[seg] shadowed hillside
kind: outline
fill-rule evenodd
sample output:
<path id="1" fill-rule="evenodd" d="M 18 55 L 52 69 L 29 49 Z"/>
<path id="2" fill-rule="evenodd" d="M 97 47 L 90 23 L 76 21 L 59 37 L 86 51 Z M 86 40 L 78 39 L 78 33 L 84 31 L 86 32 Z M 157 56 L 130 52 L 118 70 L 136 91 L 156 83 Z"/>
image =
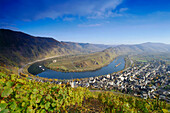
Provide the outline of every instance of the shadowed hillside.
<path id="1" fill-rule="evenodd" d="M 48 56 L 66 55 L 73 54 L 88 53 L 93 52 L 100 51 L 107 48 L 107 46 L 96 46 L 92 44 L 67 43 L 61 42 L 58 41 L 52 38 L 36 37 L 20 32 L 13 31 L 4 29 L 0 29 L 0 62 L 1 64 L 12 65 L 17 65 L 23 63 L 25 63 L 39 58 L 50 57 Z"/>

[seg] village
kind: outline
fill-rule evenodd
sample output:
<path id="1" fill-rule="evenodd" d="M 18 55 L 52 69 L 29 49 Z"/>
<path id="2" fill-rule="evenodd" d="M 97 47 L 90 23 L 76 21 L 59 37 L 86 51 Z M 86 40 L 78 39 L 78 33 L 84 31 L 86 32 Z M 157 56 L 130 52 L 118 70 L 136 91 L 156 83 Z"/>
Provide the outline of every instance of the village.
<path id="1" fill-rule="evenodd" d="M 135 66 L 128 67 L 128 68 L 122 71 L 116 73 L 105 75 L 106 76 L 92 77 L 88 78 L 79 80 L 70 81 L 71 86 L 74 87 L 79 87 L 77 86 L 83 87 L 87 87 L 92 90 L 99 90 L 112 91 L 124 93 L 133 95 L 139 97 L 141 97 L 145 99 L 150 98 L 155 99 L 153 98 L 158 98 L 162 100 L 164 100 L 168 102 L 170 101 L 170 94 L 169 90 L 170 90 L 169 86 L 170 84 L 169 79 L 170 71 L 170 67 L 165 65 L 165 62 L 163 62 L 153 61 L 152 63 L 142 62 L 137 62 Z"/>
<path id="2" fill-rule="evenodd" d="M 78 79 L 70 80 L 61 80 L 63 81 L 58 80 L 54 81 L 55 80 L 51 80 L 52 83 L 61 84 L 65 84 L 69 85 L 74 88 L 79 87 L 86 87 L 90 89 L 92 91 L 100 90 L 101 91 L 111 91 L 115 93 L 129 94 L 134 96 L 139 97 L 146 99 L 148 98 L 155 99 L 157 98 L 161 100 L 166 100 L 164 101 L 170 102 L 170 78 L 169 80 L 170 74 L 170 66 L 166 65 L 167 64 L 163 61 L 153 60 L 154 61 L 146 62 L 137 62 L 133 63 L 133 61 L 130 62 L 134 64 L 129 67 L 121 71 L 106 75 L 94 77 Z M 46 81 L 39 79 L 33 78 L 37 81 L 46 82 Z M 116 66 L 117 67 L 120 65 Z"/>

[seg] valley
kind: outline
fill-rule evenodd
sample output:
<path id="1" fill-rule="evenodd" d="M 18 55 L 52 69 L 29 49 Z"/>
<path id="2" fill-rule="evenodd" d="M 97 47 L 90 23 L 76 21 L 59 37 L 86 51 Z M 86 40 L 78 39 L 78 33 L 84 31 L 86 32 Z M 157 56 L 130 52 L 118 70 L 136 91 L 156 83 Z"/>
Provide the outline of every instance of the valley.
<path id="1" fill-rule="evenodd" d="M 48 68 L 49 69 L 56 70 L 54 71 L 69 72 L 78 72 L 89 71 L 93 71 L 98 69 L 102 67 L 107 65 L 116 58 L 117 55 L 115 53 L 107 52 L 106 52 L 102 51 L 104 52 L 100 52 L 84 55 L 80 55 L 67 57 L 57 58 L 56 59 L 54 58 L 49 61 L 49 60 L 44 63 L 44 66 Z"/>
<path id="2" fill-rule="evenodd" d="M 0 0 L 0 113 L 170 113 L 170 0 Z"/>
<path id="3" fill-rule="evenodd" d="M 108 74 L 117 72 L 123 70 L 125 68 L 125 64 L 124 57 L 118 57 L 109 64 L 108 65 L 96 70 L 91 71 L 75 72 L 63 72 L 55 71 L 48 69 L 47 70 L 46 68 L 42 66 L 43 67 L 36 67 L 39 69 L 45 69 L 45 70 L 40 73 L 37 74 L 38 77 L 41 77 L 51 79 L 65 80 L 66 81 L 77 79 L 86 79 L 90 77 L 94 77 L 107 75 Z M 116 65 L 118 65 L 121 61 L 121 64 L 120 65 L 116 67 Z"/>
<path id="4" fill-rule="evenodd" d="M 17 83 L 25 83 L 37 87 L 36 83 L 37 84 L 41 84 L 48 87 L 48 84 L 55 84 L 49 86 L 52 87 L 54 86 L 59 87 L 64 86 L 63 90 L 67 87 L 71 89 L 76 94 L 84 91 L 84 93 L 89 92 L 93 97 L 86 96 L 89 98 L 93 98 L 93 101 L 79 98 L 83 97 L 77 97 L 80 101 L 79 105 L 83 105 L 82 102 L 89 106 L 94 101 L 100 102 L 100 95 L 111 95 L 113 96 L 126 94 L 123 98 L 130 98 L 127 96 L 137 96 L 132 98 L 140 97 L 145 99 L 150 98 L 154 101 L 156 99 L 164 101 L 169 102 L 168 92 L 169 88 L 169 58 L 170 46 L 169 44 L 155 43 L 147 43 L 132 45 L 127 45 L 107 46 L 107 45 L 67 42 L 60 42 L 52 38 L 48 38 L 36 37 L 20 32 L 11 31 L 5 30 L 0 30 L 0 45 L 1 50 L 0 55 L 0 71 L 3 73 L 0 73 L 0 80 L 5 78 L 7 82 L 8 81 L 5 87 L 10 87 L 8 79 L 13 79 L 17 78 Z M 80 87 L 80 92 L 75 92 L 74 89 L 79 89 Z M 35 90 L 35 88 L 31 88 L 30 91 Z M 72 104 L 66 104 L 66 106 L 70 106 Z M 119 99 L 115 99 L 113 102 L 117 101 Z M 32 80 L 34 83 L 29 84 Z M 6 106 L 10 108 L 10 104 Z M 44 89 L 45 93 L 48 90 Z M 5 98 L 10 101 L 10 98 Z M 49 107 L 46 107 L 47 112 Z M 5 75 L 8 73 L 9 77 Z M 9 88 L 11 92 L 14 91 Z M 141 108 L 139 106 L 135 109 Z M 62 109 L 55 109 L 54 111 Z M 167 108 L 165 105 L 163 108 Z M 163 111 L 160 108 L 159 111 Z M 112 91 L 116 92 L 113 94 Z M 14 78 L 14 73 L 16 74 Z M 94 108 L 96 110 L 100 109 Z M 15 39 L 15 43 L 13 43 Z M 95 97 L 97 94 L 97 98 Z M 70 110 L 73 108 L 69 108 Z M 60 106 L 59 104 L 56 105 Z"/>
<path id="5" fill-rule="evenodd" d="M 22 112 L 61 112 L 76 112 L 74 111 L 80 112 L 84 111 L 91 112 L 114 112 L 126 112 L 128 113 L 132 111 L 137 112 L 152 112 L 153 110 L 157 112 L 168 111 L 169 107 L 169 98 L 168 94 L 169 88 L 169 79 L 168 81 L 169 73 L 169 45 L 162 44 L 161 45 L 162 49 L 156 47 L 160 44 L 148 43 L 147 44 L 131 45 L 132 46 L 126 45 L 110 47 L 99 52 L 90 52 L 86 50 L 79 52 L 72 52 L 77 48 L 71 49 L 68 46 L 70 53 L 58 50 L 59 54 L 48 54 L 55 49 L 46 50 L 48 51 L 47 56 L 39 57 L 43 52 L 35 53 L 40 55 L 33 54 L 29 56 L 22 56 L 22 58 L 16 54 L 16 50 L 20 54 L 25 54 L 22 50 L 26 50 L 27 46 L 25 44 L 19 49 L 14 47 L 14 50 L 7 46 L 3 48 L 0 57 L 0 99 L 4 100 L 0 102 L 0 111 L 7 112 L 13 111 Z M 37 44 L 34 44 L 35 48 L 39 48 Z M 8 52 L 4 52 L 5 50 L 10 51 L 10 57 Z M 28 47 L 28 51 L 33 48 Z M 92 105 L 97 102 L 97 106 Z M 61 44 L 58 48 L 63 47 Z M 117 111 L 120 107 L 122 110 Z M 68 50 L 64 46 L 64 50 Z"/>

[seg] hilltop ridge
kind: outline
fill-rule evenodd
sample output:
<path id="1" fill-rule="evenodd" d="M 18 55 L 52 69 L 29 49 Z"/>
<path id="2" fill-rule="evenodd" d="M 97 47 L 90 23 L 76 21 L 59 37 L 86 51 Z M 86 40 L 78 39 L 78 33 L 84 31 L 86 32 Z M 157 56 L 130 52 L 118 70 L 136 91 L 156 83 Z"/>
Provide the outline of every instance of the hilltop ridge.
<path id="1" fill-rule="evenodd" d="M 22 32 L 9 30 L 7 29 L 0 29 L 0 50 L 1 48 L 0 55 L 0 64 L 3 65 L 3 64 L 15 66 L 15 65 L 20 66 L 23 64 L 27 63 L 34 60 L 53 56 L 71 55 L 80 54 L 85 54 L 97 52 L 105 53 L 105 52 L 114 54 L 115 56 L 131 54 L 138 53 L 149 53 L 154 52 L 152 53 L 159 52 L 170 52 L 170 44 L 157 43 L 153 43 L 149 42 L 140 44 L 130 45 L 120 45 L 114 46 L 98 44 L 81 43 L 69 42 L 58 41 L 52 38 L 44 37 L 36 37 Z M 99 54 L 97 54 L 96 57 L 99 57 Z"/>
<path id="2" fill-rule="evenodd" d="M 107 46 L 97 46 L 94 44 L 85 44 L 85 45 L 77 43 L 71 44 L 73 43 L 67 43 L 58 41 L 52 38 L 44 37 L 37 37 L 26 34 L 22 32 L 9 30 L 7 29 L 0 29 L 0 50 L 1 48 L 0 55 L 0 62 L 1 64 L 12 65 L 21 65 L 24 63 L 29 62 L 36 59 L 52 56 L 66 55 L 75 54 L 84 54 L 99 51 L 101 51 L 107 48 Z"/>

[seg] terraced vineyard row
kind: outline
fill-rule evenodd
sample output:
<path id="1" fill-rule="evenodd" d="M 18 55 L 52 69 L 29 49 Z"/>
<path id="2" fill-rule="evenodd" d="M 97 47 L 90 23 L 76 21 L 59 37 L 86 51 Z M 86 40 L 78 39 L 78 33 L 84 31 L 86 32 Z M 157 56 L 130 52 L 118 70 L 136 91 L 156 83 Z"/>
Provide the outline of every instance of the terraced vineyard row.
<path id="1" fill-rule="evenodd" d="M 152 112 L 160 112 L 167 111 L 169 104 L 166 103 L 161 101 L 155 100 L 149 100 L 151 99 L 146 100 L 139 98 L 134 97 L 125 95 L 117 95 L 110 92 L 90 92 L 88 89 L 80 87 L 76 88 L 67 87 L 64 85 L 58 85 L 48 82 L 44 83 L 40 82 L 38 82 L 24 78 L 14 74 L 7 74 L 0 72 L 0 112 L 5 113 L 11 112 L 12 113 L 23 112 L 32 113 L 37 112 L 35 113 L 57 112 L 97 112 L 95 111 L 102 112 L 123 112 L 127 113 L 132 112 L 143 112 L 141 113 L 147 112 L 145 113 Z"/>

